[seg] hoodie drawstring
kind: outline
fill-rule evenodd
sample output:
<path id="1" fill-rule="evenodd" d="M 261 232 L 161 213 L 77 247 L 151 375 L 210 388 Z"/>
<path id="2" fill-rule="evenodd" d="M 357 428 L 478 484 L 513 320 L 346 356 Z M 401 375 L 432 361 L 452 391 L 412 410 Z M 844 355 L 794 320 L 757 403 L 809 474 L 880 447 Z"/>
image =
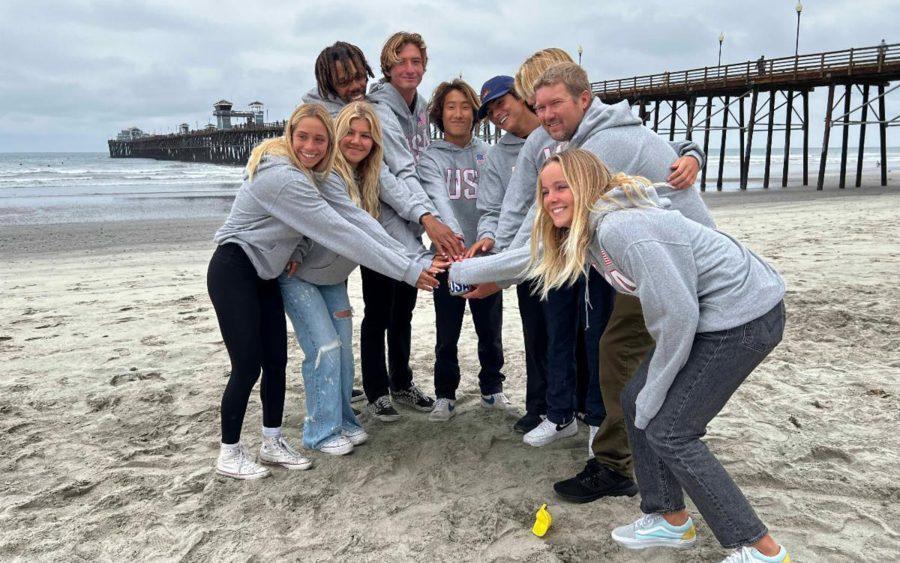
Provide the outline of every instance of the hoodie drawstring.
<path id="1" fill-rule="evenodd" d="M 593 308 L 590 302 L 589 288 L 590 272 L 590 266 L 588 266 L 588 270 L 585 275 L 585 289 L 584 293 L 585 309 L 585 330 L 590 328 L 589 322 L 590 316 L 589 311 Z"/>

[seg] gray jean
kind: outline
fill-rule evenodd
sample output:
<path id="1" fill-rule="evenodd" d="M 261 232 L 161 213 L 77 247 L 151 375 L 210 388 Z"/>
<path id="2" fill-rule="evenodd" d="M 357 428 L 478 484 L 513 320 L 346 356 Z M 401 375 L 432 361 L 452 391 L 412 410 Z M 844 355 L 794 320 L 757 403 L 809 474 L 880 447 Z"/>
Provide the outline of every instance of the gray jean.
<path id="1" fill-rule="evenodd" d="M 768 532 L 740 490 L 717 459 L 701 440 L 708 424 L 721 410 L 739 386 L 782 339 L 784 327 L 784 304 L 781 302 L 766 314 L 743 325 L 727 330 L 697 334 L 688 360 L 675 379 L 660 410 L 643 431 L 635 428 L 635 401 L 646 380 L 651 351 L 637 370 L 621 396 L 628 434 L 633 452 L 634 471 L 641 494 L 641 510 L 645 513 L 675 512 L 685 508 L 683 492 L 688 494 L 723 547 L 736 548 L 756 542 Z"/>

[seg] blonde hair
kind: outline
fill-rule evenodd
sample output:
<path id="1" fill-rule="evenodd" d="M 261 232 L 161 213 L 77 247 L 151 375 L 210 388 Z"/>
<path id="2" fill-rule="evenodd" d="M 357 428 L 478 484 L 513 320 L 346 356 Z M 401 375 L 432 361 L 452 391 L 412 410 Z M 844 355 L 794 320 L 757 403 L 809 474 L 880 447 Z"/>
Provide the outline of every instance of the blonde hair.
<path id="1" fill-rule="evenodd" d="M 401 31 L 395 33 L 389 37 L 382 48 L 380 60 L 381 69 L 386 81 L 390 81 L 389 73 L 394 66 L 400 62 L 399 51 L 407 44 L 413 44 L 420 50 L 422 58 L 423 70 L 427 68 L 427 48 L 423 38 L 420 34 Z"/>
<path id="2" fill-rule="evenodd" d="M 573 98 L 577 98 L 586 92 L 590 93 L 591 87 L 587 74 L 582 67 L 574 63 L 557 63 L 546 69 L 532 85 L 535 92 L 542 87 L 550 86 L 554 86 L 561 83 L 565 86 L 567 91 Z"/>
<path id="3" fill-rule="evenodd" d="M 313 182 L 317 181 L 316 176 L 323 178 L 330 174 L 333 168 L 335 155 L 335 132 L 332 118 L 325 108 L 318 104 L 300 104 L 285 123 L 284 131 L 282 136 L 263 141 L 255 146 L 251 153 L 246 166 L 248 178 L 252 180 L 263 157 L 268 154 L 278 156 L 287 157 L 295 167 L 308 174 Z M 294 131 L 301 120 L 308 117 L 318 118 L 326 128 L 328 142 L 326 153 L 317 166 L 312 171 L 305 167 L 296 156 L 292 146 L 292 139 Z"/>
<path id="4" fill-rule="evenodd" d="M 357 101 L 346 105 L 335 119 L 335 126 L 337 145 L 349 133 L 353 119 L 364 119 L 369 125 L 373 145 L 372 149 L 365 159 L 355 166 L 348 162 L 338 147 L 335 156 L 335 170 L 347 185 L 349 195 L 356 204 L 377 219 L 380 213 L 380 187 L 379 178 L 383 155 L 383 139 L 380 123 L 371 105 L 363 101 Z"/>
<path id="5" fill-rule="evenodd" d="M 514 78 L 514 82 L 515 90 L 521 99 L 530 104 L 534 97 L 534 82 L 538 80 L 544 71 L 555 64 L 565 62 L 570 63 L 575 62 L 563 49 L 553 47 L 540 50 L 536 52 L 526 59 L 517 72 Z"/>
<path id="6" fill-rule="evenodd" d="M 550 290 L 573 284 L 585 273 L 586 253 L 593 234 L 590 227 L 590 213 L 601 200 L 606 206 L 621 207 L 620 203 L 607 195 L 611 189 L 620 188 L 628 200 L 636 207 L 655 207 L 656 203 L 649 198 L 645 189 L 652 184 L 645 178 L 620 173 L 613 175 L 606 166 L 596 155 L 583 149 L 571 149 L 552 156 L 545 161 L 541 168 L 541 172 L 551 163 L 556 163 L 561 167 L 563 176 L 573 197 L 573 215 L 571 225 L 567 228 L 557 228 L 542 204 L 542 184 L 539 176 L 536 190 L 537 212 L 531 239 L 531 258 L 528 269 L 528 277 L 537 279 L 537 288 L 542 299 L 546 299 Z"/>

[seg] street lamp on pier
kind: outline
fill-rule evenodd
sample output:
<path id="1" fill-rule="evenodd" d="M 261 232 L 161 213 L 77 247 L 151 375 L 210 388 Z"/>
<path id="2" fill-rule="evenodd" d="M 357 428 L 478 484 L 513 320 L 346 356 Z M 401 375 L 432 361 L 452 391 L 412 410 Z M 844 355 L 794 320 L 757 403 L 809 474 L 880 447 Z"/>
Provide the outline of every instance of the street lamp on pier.
<path id="1" fill-rule="evenodd" d="M 795 8 L 797 15 L 796 42 L 795 40 L 795 57 L 798 56 L 799 42 L 799 35 L 800 19 L 801 13 L 803 9 L 802 3 L 798 0 L 797 4 L 796 4 Z"/>
<path id="2" fill-rule="evenodd" d="M 724 32 L 720 32 L 720 34 L 718 38 L 719 45 L 718 58 L 718 65 L 716 66 L 721 66 L 721 58 L 722 46 L 725 36 Z"/>
<path id="3" fill-rule="evenodd" d="M 579 67 L 582 63 L 582 60 L 583 48 L 580 44 L 578 47 L 578 49 L 579 63 L 578 61 Z"/>

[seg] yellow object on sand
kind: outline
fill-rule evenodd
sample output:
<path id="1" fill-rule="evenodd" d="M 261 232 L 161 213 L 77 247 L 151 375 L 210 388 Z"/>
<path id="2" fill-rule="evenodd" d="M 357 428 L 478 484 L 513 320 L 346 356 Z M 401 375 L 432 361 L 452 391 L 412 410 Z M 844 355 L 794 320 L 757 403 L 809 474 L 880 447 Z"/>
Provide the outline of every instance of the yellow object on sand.
<path id="1" fill-rule="evenodd" d="M 531 531 L 538 537 L 543 537 L 548 530 L 552 522 L 552 517 L 550 513 L 547 509 L 547 506 L 545 502 L 537 511 L 534 524 Z"/>

